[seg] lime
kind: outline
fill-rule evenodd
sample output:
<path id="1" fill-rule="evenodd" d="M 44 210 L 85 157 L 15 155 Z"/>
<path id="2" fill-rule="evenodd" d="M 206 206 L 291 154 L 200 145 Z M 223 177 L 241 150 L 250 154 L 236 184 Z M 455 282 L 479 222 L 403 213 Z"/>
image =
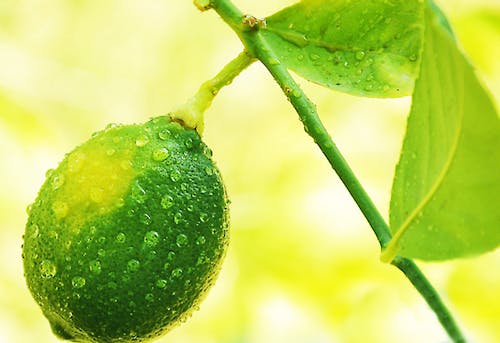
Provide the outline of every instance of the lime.
<path id="1" fill-rule="evenodd" d="M 187 129 L 166 117 L 158 117 L 142 125 L 110 126 L 68 154 L 55 170 L 50 170 L 36 200 L 30 207 L 23 248 L 24 269 L 28 287 L 50 323 L 55 334 L 64 339 L 95 342 L 140 342 L 159 336 L 187 318 L 198 305 L 216 279 L 228 242 L 228 202 L 219 171 L 211 160 L 211 152 L 194 130 Z"/>

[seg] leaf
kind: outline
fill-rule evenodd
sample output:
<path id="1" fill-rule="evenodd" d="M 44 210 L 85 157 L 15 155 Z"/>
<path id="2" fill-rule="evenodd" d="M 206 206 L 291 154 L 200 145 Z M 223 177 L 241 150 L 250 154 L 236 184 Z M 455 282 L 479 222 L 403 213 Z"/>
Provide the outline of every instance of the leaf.
<path id="1" fill-rule="evenodd" d="M 344 0 L 304 0 L 271 16 L 266 19 L 267 27 L 261 30 L 267 41 L 278 56 L 281 63 L 308 80 L 333 89 L 356 95 L 372 97 L 399 97 L 411 94 L 418 69 L 418 59 L 423 31 L 423 19 L 422 4 L 415 0 L 360 0 L 356 1 Z"/>
<path id="2" fill-rule="evenodd" d="M 429 0 L 429 5 L 436 17 L 436 21 L 447 31 L 455 38 L 453 30 L 447 18 L 439 6 L 433 0 Z"/>
<path id="3" fill-rule="evenodd" d="M 500 243 L 500 126 L 499 119 L 491 99 L 478 80 L 472 67 L 458 49 L 451 35 L 442 25 L 436 14 L 427 9 L 425 14 L 426 22 L 422 63 L 415 87 L 411 112 L 408 120 L 406 136 L 394 180 L 390 210 L 390 227 L 394 235 L 389 245 L 383 253 L 382 259 L 389 262 L 396 255 L 425 260 L 442 260 L 478 254 L 496 248 Z"/>

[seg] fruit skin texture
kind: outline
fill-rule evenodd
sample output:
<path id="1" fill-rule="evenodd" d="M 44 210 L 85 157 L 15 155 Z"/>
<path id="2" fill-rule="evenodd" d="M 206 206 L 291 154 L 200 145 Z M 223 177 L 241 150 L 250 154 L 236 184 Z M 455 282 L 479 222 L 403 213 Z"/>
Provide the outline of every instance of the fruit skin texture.
<path id="1" fill-rule="evenodd" d="M 228 242 L 228 200 L 219 172 L 212 161 L 210 151 L 194 130 L 187 129 L 165 117 L 158 117 L 142 125 L 112 126 L 94 135 L 91 139 L 67 154 L 56 170 L 49 172 L 36 200 L 30 207 L 23 248 L 23 262 L 28 287 L 50 323 L 54 333 L 61 338 L 76 341 L 105 342 L 141 342 L 161 335 L 185 319 L 196 309 L 217 276 Z"/>

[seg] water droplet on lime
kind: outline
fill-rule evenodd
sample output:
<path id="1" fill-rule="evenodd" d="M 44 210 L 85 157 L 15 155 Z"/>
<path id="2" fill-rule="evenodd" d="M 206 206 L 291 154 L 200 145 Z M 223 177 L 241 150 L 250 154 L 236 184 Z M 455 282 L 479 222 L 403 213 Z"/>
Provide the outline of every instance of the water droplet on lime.
<path id="1" fill-rule="evenodd" d="M 156 283 L 156 287 L 162 289 L 166 288 L 167 284 L 167 281 L 163 279 L 158 279 Z"/>
<path id="2" fill-rule="evenodd" d="M 209 216 L 208 214 L 203 212 L 203 213 L 200 214 L 200 221 L 205 223 L 206 222 L 209 220 Z"/>
<path id="3" fill-rule="evenodd" d="M 172 277 L 176 278 L 180 278 L 182 276 L 183 270 L 180 268 L 175 268 L 172 272 L 172 274 L 171 272 Z"/>
<path id="4" fill-rule="evenodd" d="M 59 176 L 55 176 L 52 181 L 52 188 L 55 190 L 59 189 L 64 183 L 64 179 L 65 180 L 63 175 L 57 175 Z"/>
<path id="5" fill-rule="evenodd" d="M 78 276 L 73 278 L 72 279 L 72 284 L 74 288 L 81 288 L 85 286 L 86 282 L 85 278 Z"/>
<path id="6" fill-rule="evenodd" d="M 167 140 L 171 133 L 170 130 L 166 129 L 165 130 L 161 130 L 158 134 L 158 137 L 162 140 Z"/>
<path id="7" fill-rule="evenodd" d="M 132 259 L 128 261 L 127 266 L 127 270 L 131 272 L 136 272 L 140 267 L 140 263 L 139 261 L 135 259 Z"/>
<path id="8" fill-rule="evenodd" d="M 357 53 L 356 51 L 355 58 L 360 61 L 364 59 L 366 54 L 365 53 L 364 51 L 358 51 Z"/>
<path id="9" fill-rule="evenodd" d="M 142 223 L 146 225 L 150 225 L 152 223 L 152 219 L 150 215 L 146 213 L 142 214 L 142 215 L 140 219 Z"/>
<path id="10" fill-rule="evenodd" d="M 175 169 L 170 173 L 170 177 L 173 182 L 175 182 L 179 181 L 182 175 L 181 174 L 179 170 Z"/>
<path id="11" fill-rule="evenodd" d="M 188 237 L 184 234 L 178 234 L 176 238 L 176 245 L 179 247 L 185 246 L 188 242 Z"/>
<path id="12" fill-rule="evenodd" d="M 148 246 L 153 247 L 157 245 L 159 241 L 159 236 L 158 232 L 154 231 L 150 231 L 146 233 L 144 237 L 144 243 Z"/>
<path id="13" fill-rule="evenodd" d="M 55 216 L 59 219 L 66 217 L 68 213 L 69 208 L 67 204 L 67 203 L 60 201 L 54 201 L 54 203 L 52 205 L 52 209 L 53 211 Z"/>
<path id="14" fill-rule="evenodd" d="M 119 233 L 116 237 L 116 241 L 120 243 L 121 243 L 125 242 L 126 238 L 126 235 L 123 233 Z"/>
<path id="15" fill-rule="evenodd" d="M 57 271 L 55 264 L 50 260 L 43 260 L 40 265 L 40 272 L 43 278 L 51 278 L 55 276 Z"/>
<path id="16" fill-rule="evenodd" d="M 145 146 L 149 141 L 149 137 L 145 135 L 141 135 L 139 136 L 138 136 L 135 142 L 136 146 L 141 147 Z"/>
<path id="17" fill-rule="evenodd" d="M 175 224 L 179 224 L 181 221 L 183 216 L 181 212 L 179 211 L 180 212 L 176 212 L 174 216 L 174 222 Z"/>
<path id="18" fill-rule="evenodd" d="M 172 207 L 172 206 L 174 202 L 174 198 L 169 195 L 167 195 L 163 197 L 161 201 L 161 205 L 164 209 L 168 209 L 168 208 Z"/>
<path id="19" fill-rule="evenodd" d="M 160 162 L 166 160 L 169 155 L 169 151 L 165 148 L 159 148 L 154 151 L 152 156 L 154 160 Z"/>
<path id="20" fill-rule="evenodd" d="M 89 268 L 92 273 L 96 274 L 100 274 L 102 270 L 101 264 L 100 261 L 96 260 L 93 260 L 89 262 Z"/>

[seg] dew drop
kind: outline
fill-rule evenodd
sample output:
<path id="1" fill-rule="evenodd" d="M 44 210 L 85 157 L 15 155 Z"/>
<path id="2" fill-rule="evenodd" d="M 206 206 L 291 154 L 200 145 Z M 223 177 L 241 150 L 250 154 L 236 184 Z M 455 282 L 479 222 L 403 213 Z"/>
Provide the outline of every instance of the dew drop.
<path id="1" fill-rule="evenodd" d="M 173 182 L 176 182 L 180 180 L 181 176 L 181 174 L 179 170 L 175 169 L 170 173 L 170 177 Z"/>
<path id="2" fill-rule="evenodd" d="M 176 278 L 180 278 L 182 276 L 183 270 L 180 268 L 175 268 L 172 272 L 172 274 L 171 272 L 172 277 Z"/>
<path id="3" fill-rule="evenodd" d="M 116 237 L 116 241 L 120 243 L 124 243 L 126 239 L 126 235 L 123 233 L 119 233 Z"/>
<path id="4" fill-rule="evenodd" d="M 142 223 L 146 225 L 150 225 L 152 223 L 152 219 L 150 215 L 146 213 L 142 214 L 142 215 L 140 219 Z"/>
<path id="5" fill-rule="evenodd" d="M 39 226 L 36 224 L 32 224 L 31 227 L 32 232 L 30 237 L 34 239 L 38 237 L 39 233 Z"/>
<path id="6" fill-rule="evenodd" d="M 86 282 L 86 281 L 83 277 L 77 276 L 72 279 L 72 286 L 75 288 L 81 288 L 85 286 Z"/>
<path id="7" fill-rule="evenodd" d="M 300 62 L 301 61 L 304 59 L 304 56 L 302 55 L 298 55 L 297 58 Z"/>
<path id="8" fill-rule="evenodd" d="M 54 190 L 58 189 L 63 185 L 65 180 L 63 175 L 57 175 L 59 176 L 55 176 L 52 181 L 52 187 Z"/>
<path id="9" fill-rule="evenodd" d="M 183 216 L 181 212 L 177 212 L 176 214 L 175 212 L 174 218 L 174 222 L 175 224 L 179 224 L 181 221 Z"/>
<path id="10" fill-rule="evenodd" d="M 89 269 L 92 273 L 96 274 L 100 274 L 102 270 L 101 264 L 100 261 L 96 260 L 93 260 L 89 262 Z"/>
<path id="11" fill-rule="evenodd" d="M 153 302 L 154 300 L 154 295 L 152 293 L 148 293 L 145 295 L 145 299 L 150 302 Z"/>
<path id="12" fill-rule="evenodd" d="M 51 278 L 55 276 L 57 271 L 55 264 L 50 260 L 45 260 L 41 262 L 40 267 L 40 272 L 42 277 L 45 278 Z"/>
<path id="13" fill-rule="evenodd" d="M 114 123 L 110 123 L 106 125 L 105 130 L 109 130 L 113 128 L 118 126 L 118 124 Z"/>
<path id="14" fill-rule="evenodd" d="M 107 150 L 106 153 L 108 156 L 111 156 L 115 154 L 116 150 L 112 148 L 111 148 Z"/>
<path id="15" fill-rule="evenodd" d="M 199 266 L 203 264 L 204 264 L 204 263 L 206 259 L 205 255 L 203 254 L 202 254 L 198 257 L 196 265 Z"/>
<path id="16" fill-rule="evenodd" d="M 167 209 L 173 206 L 173 197 L 169 196 L 171 195 L 167 195 L 163 197 L 161 201 L 161 206 L 165 209 Z"/>
<path id="17" fill-rule="evenodd" d="M 120 199 L 119 197 L 116 201 L 116 206 L 120 208 L 121 207 L 123 207 L 125 203 L 124 199 L 120 197 Z"/>
<path id="18" fill-rule="evenodd" d="M 179 247 L 185 246 L 188 242 L 188 237 L 184 234 L 178 234 L 176 238 L 176 245 Z"/>
<path id="19" fill-rule="evenodd" d="M 99 249 L 97 253 L 98 255 L 98 256 L 102 257 L 106 256 L 106 252 L 105 250 L 101 248 L 102 249 Z"/>
<path id="20" fill-rule="evenodd" d="M 169 155 L 169 151 L 165 148 L 159 148 L 154 151 L 152 157 L 153 155 L 153 160 L 160 162 L 166 160 Z"/>
<path id="21" fill-rule="evenodd" d="M 187 149 L 189 149 L 193 148 L 194 143 L 192 138 L 188 138 L 185 142 L 184 145 L 185 145 Z"/>
<path id="22" fill-rule="evenodd" d="M 146 146 L 144 145 L 148 144 L 149 140 L 148 136 L 145 135 L 141 135 L 137 137 L 135 142 L 136 146 L 141 147 Z"/>
<path id="23" fill-rule="evenodd" d="M 156 287 L 161 289 L 165 289 L 167 285 L 167 281 L 163 279 L 158 279 L 156 283 Z"/>
<path id="24" fill-rule="evenodd" d="M 167 260 L 171 262 L 175 257 L 175 252 L 171 251 L 167 254 Z"/>
<path id="25" fill-rule="evenodd" d="M 414 54 L 410 56 L 409 59 L 411 62 L 415 62 L 417 60 L 417 56 Z"/>
<path id="26" fill-rule="evenodd" d="M 60 219 L 66 217 L 69 209 L 67 203 L 60 201 L 55 201 L 52 205 L 52 209 L 56 218 Z"/>
<path id="27" fill-rule="evenodd" d="M 163 129 L 165 130 L 161 130 L 158 134 L 158 137 L 162 140 L 167 140 L 171 133 L 170 130 L 166 129 Z"/>
<path id="28" fill-rule="evenodd" d="M 203 212 L 202 214 L 201 212 L 199 219 L 200 217 L 200 221 L 205 223 L 206 222 L 209 220 L 209 216 L 208 214 Z"/>
<path id="29" fill-rule="evenodd" d="M 363 51 L 358 51 L 357 53 L 356 51 L 355 58 L 359 61 L 360 61 L 364 59 L 365 57 L 365 52 Z"/>
<path id="30" fill-rule="evenodd" d="M 45 175 L 47 178 L 51 176 L 54 172 L 54 169 L 51 168 L 47 170 L 45 174 Z"/>
<path id="31" fill-rule="evenodd" d="M 206 240 L 204 236 L 199 236 L 196 240 L 196 244 L 198 245 L 202 245 L 206 243 Z"/>
<path id="32" fill-rule="evenodd" d="M 95 202 L 98 203 L 102 202 L 103 200 L 104 193 L 103 189 L 96 187 L 92 187 L 90 191 L 90 199 Z"/>
<path id="33" fill-rule="evenodd" d="M 147 255 L 147 259 L 151 261 L 155 259 L 157 256 L 157 252 L 154 250 L 150 250 L 152 251 L 149 251 Z"/>
<path id="34" fill-rule="evenodd" d="M 127 266 L 127 270 L 130 272 L 134 272 L 138 271 L 140 267 L 140 263 L 139 261 L 135 259 L 132 259 L 128 261 Z"/>
<path id="35" fill-rule="evenodd" d="M 125 160 L 121 162 L 120 165 L 123 170 L 127 170 L 131 168 L 132 166 L 131 162 L 127 160 Z"/>
<path id="36" fill-rule="evenodd" d="M 310 57 L 312 61 L 316 61 L 320 59 L 320 56 L 316 54 L 311 54 Z"/>
<path id="37" fill-rule="evenodd" d="M 148 246 L 153 247 L 157 245 L 159 241 L 159 236 L 158 232 L 154 231 L 150 231 L 146 233 L 144 237 L 144 243 Z"/>
<path id="38" fill-rule="evenodd" d="M 213 154 L 212 150 L 206 146 L 204 146 L 203 149 L 203 154 L 208 157 L 211 158 Z"/>
<path id="39" fill-rule="evenodd" d="M 205 169 L 206 174 L 210 176 L 211 175 L 213 175 L 214 171 L 212 167 L 210 166 L 206 166 Z"/>
<path id="40" fill-rule="evenodd" d="M 188 212 L 193 212 L 194 208 L 195 207 L 191 204 L 189 205 L 188 205 L 186 209 L 187 209 Z"/>
<path id="41" fill-rule="evenodd" d="M 269 64 L 274 65 L 278 65 L 280 62 L 275 58 L 271 58 L 268 60 Z"/>

